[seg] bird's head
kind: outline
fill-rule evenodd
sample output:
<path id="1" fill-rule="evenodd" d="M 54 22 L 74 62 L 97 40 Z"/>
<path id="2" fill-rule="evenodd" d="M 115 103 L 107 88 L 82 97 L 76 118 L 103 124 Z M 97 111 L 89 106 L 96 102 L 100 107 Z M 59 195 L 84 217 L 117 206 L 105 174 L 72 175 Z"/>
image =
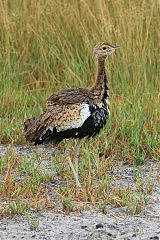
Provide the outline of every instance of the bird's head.
<path id="1" fill-rule="evenodd" d="M 110 55 L 115 51 L 115 49 L 119 48 L 121 46 L 117 46 L 109 44 L 105 42 L 100 42 L 102 43 L 99 43 L 94 47 L 93 51 L 97 59 L 102 58 L 100 59 L 104 59 L 106 58 Z"/>

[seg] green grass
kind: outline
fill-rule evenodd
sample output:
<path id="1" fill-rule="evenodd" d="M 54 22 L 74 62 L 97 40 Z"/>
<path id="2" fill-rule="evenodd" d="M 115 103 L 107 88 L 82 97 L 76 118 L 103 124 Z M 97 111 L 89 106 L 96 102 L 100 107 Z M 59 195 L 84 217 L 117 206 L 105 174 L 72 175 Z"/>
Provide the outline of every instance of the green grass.
<path id="1" fill-rule="evenodd" d="M 45 99 L 53 92 L 64 88 L 84 86 L 88 87 L 93 85 L 97 70 L 97 64 L 92 49 L 99 41 L 107 41 L 114 44 L 118 44 L 123 47 L 107 59 L 106 65 L 110 81 L 111 116 L 106 126 L 96 138 L 88 141 L 82 146 L 79 165 L 79 174 L 81 182 L 87 166 L 89 170 L 87 189 L 89 189 L 95 176 L 103 179 L 108 167 L 116 161 L 139 165 L 144 164 L 147 159 L 158 159 L 160 154 L 160 114 L 158 66 L 159 54 L 158 38 L 160 6 L 158 2 L 149 0 L 136 1 L 127 1 L 121 0 L 109 1 L 99 0 L 75 1 L 42 0 L 38 1 L 24 0 L 0 0 L 0 7 L 0 104 L 0 143 L 5 144 L 25 144 L 23 133 L 23 123 L 26 118 L 39 115 L 45 108 Z M 32 190 L 35 195 L 37 185 L 45 181 L 46 176 L 41 176 L 27 162 L 34 164 L 34 159 L 24 159 L 23 170 L 33 175 L 34 186 Z M 64 157 L 57 155 L 55 163 L 55 168 L 59 176 L 66 172 Z M 21 206 L 20 212 L 24 211 L 23 203 L 18 197 L 14 204 L 9 205 L 11 213 L 17 211 L 15 206 Z M 72 179 L 72 172 L 67 171 L 66 176 Z M 97 171 L 96 176 L 93 167 L 96 163 Z M 5 163 L 3 158 L 0 167 L 4 167 Z M 70 196 L 66 196 L 67 201 L 71 202 Z M 106 165 L 99 168 L 106 159 Z M 88 198 L 92 202 L 92 192 Z M 64 147 L 62 142 L 60 149 Z"/>

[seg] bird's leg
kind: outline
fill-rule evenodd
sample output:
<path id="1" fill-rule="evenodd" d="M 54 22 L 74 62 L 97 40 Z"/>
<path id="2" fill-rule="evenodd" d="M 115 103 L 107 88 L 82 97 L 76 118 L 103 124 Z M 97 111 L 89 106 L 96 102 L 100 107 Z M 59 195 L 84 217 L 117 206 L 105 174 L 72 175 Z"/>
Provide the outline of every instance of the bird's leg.
<path id="1" fill-rule="evenodd" d="M 75 168 L 77 175 L 78 178 L 78 166 L 79 156 L 81 144 L 79 143 L 81 143 L 79 139 L 77 139 L 76 142 L 78 141 L 77 145 L 76 143 L 74 158 L 75 162 Z"/>
<path id="2" fill-rule="evenodd" d="M 69 143 L 68 143 L 65 151 L 66 157 L 69 163 L 71 169 L 75 178 L 77 187 L 80 188 L 81 188 L 81 185 L 78 178 L 78 160 L 79 152 L 79 148 L 78 151 L 75 152 L 75 158 L 74 156 L 75 160 L 75 168 L 71 160 L 70 154 L 70 150 Z"/>

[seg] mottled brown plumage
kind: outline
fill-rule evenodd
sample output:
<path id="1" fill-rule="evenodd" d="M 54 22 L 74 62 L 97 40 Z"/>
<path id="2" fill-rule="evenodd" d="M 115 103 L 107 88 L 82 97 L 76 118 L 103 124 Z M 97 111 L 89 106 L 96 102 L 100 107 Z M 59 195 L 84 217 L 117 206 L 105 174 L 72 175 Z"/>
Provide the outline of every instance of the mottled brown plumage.
<path id="1" fill-rule="evenodd" d="M 88 89 L 81 88 L 73 89 L 68 89 L 57 92 L 53 94 L 47 99 L 46 106 L 46 111 L 40 116 L 36 118 L 27 119 L 24 124 L 24 133 L 27 141 L 33 142 L 36 144 L 38 144 L 55 140 L 59 141 L 65 138 L 81 138 L 86 136 L 90 137 L 98 133 L 103 126 L 105 124 L 109 114 L 109 103 L 108 99 L 109 95 L 108 88 L 108 82 L 105 70 L 105 61 L 106 57 L 110 55 L 117 47 L 104 42 L 105 43 L 100 43 L 94 48 L 94 52 L 98 61 L 98 72 L 97 79 L 95 84 L 92 88 Z"/>

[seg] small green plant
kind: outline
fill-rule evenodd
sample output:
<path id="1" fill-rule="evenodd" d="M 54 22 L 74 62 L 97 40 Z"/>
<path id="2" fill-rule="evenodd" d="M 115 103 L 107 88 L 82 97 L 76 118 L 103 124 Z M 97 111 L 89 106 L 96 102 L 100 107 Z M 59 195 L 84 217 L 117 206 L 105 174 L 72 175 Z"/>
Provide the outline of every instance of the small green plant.
<path id="1" fill-rule="evenodd" d="M 143 199 L 139 198 L 134 198 L 133 201 L 128 203 L 127 209 L 127 213 L 131 215 L 136 215 L 140 214 L 143 208 L 144 204 Z"/>
<path id="2" fill-rule="evenodd" d="M 39 218 L 35 216 L 31 216 L 31 217 L 27 219 L 28 224 L 31 231 L 34 231 L 38 230 L 39 224 Z"/>
<path id="3" fill-rule="evenodd" d="M 64 197 L 63 197 L 62 201 L 63 211 L 68 214 L 73 211 L 73 206 L 74 208 L 73 203 L 73 201 L 71 196 L 66 196 Z"/>
<path id="4" fill-rule="evenodd" d="M 62 176 L 63 172 L 63 168 L 61 163 L 56 163 L 54 164 L 54 168 L 56 172 L 56 173 L 58 176 Z"/>
<path id="5" fill-rule="evenodd" d="M 9 204 L 8 208 L 8 212 L 12 215 L 16 214 L 20 215 L 24 215 L 27 209 L 27 205 L 24 201 L 23 203 L 17 196 L 16 200 L 14 200 Z"/>
<path id="6" fill-rule="evenodd" d="M 105 200 L 100 200 L 98 204 L 99 209 L 103 214 L 107 214 L 107 204 Z"/>
<path id="7" fill-rule="evenodd" d="M 133 170 L 133 175 L 134 181 L 136 181 L 140 179 L 141 177 L 141 173 L 140 168 L 134 167 Z"/>
<path id="8" fill-rule="evenodd" d="M 154 183 L 153 179 L 149 176 L 145 185 L 146 190 L 146 194 L 151 195 L 154 189 Z"/>

